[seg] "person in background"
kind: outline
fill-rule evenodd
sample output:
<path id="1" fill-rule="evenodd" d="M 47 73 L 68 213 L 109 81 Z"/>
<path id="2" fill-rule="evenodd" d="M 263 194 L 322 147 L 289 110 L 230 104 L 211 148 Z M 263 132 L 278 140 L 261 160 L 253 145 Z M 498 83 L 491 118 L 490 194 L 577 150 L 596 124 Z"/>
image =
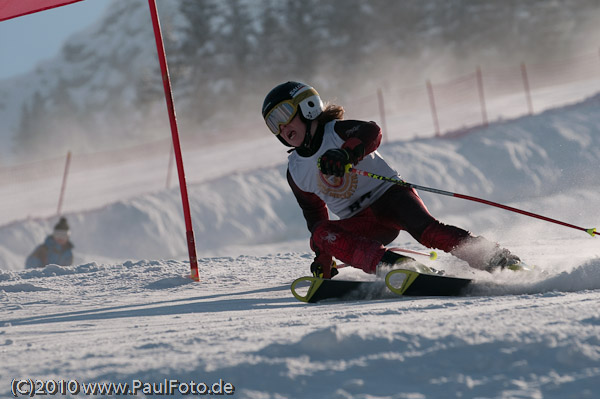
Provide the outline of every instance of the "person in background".
<path id="1" fill-rule="evenodd" d="M 373 122 L 354 120 L 344 120 L 344 110 L 341 106 L 332 104 L 325 106 L 315 88 L 302 83 L 290 81 L 279 85 L 270 91 L 263 102 L 262 115 L 270 131 L 286 146 L 291 147 L 288 159 L 287 180 L 301 208 L 311 234 L 310 245 L 316 256 L 311 268 L 313 275 L 328 278 L 337 274 L 333 257 L 374 275 L 380 266 L 394 265 L 415 260 L 390 251 L 385 247 L 395 239 L 401 230 L 405 230 L 424 246 L 443 250 L 467 262 L 471 267 L 491 272 L 505 268 L 513 268 L 520 264 L 520 259 L 508 250 L 480 236 L 475 236 L 462 228 L 442 223 L 432 216 L 415 190 L 348 172 L 348 165 L 399 180 L 399 175 L 377 152 L 382 136 L 381 129 Z M 328 210 L 337 215 L 340 220 L 330 220 Z"/>
<path id="2" fill-rule="evenodd" d="M 70 266 L 73 262 L 73 255 L 72 251 L 73 245 L 69 240 L 70 236 L 69 226 L 66 219 L 63 216 L 55 226 L 52 234 L 47 236 L 44 242 L 37 247 L 27 258 L 25 264 L 25 268 L 39 268 L 50 264 L 54 264 L 62 266 Z"/>

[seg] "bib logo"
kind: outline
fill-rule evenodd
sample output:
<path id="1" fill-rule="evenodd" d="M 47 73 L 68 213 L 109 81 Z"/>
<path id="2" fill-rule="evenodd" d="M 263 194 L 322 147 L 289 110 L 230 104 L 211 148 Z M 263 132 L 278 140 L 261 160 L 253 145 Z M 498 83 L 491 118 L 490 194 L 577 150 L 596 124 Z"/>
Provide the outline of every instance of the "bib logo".
<path id="1" fill-rule="evenodd" d="M 358 184 L 358 175 L 346 173 L 343 177 L 338 177 L 331 175 L 329 176 L 323 175 L 319 170 L 318 173 L 317 183 L 321 192 L 326 195 L 335 198 L 339 198 L 346 199 L 351 197 L 356 191 Z"/>

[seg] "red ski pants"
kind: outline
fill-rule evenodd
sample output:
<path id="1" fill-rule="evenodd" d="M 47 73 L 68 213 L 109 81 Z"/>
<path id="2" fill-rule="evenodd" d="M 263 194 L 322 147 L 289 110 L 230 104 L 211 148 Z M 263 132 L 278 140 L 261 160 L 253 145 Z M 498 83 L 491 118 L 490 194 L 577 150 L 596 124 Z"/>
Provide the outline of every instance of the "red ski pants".
<path id="1" fill-rule="evenodd" d="M 448 252 L 459 245 L 462 240 L 471 236 L 470 232 L 457 227 L 440 223 L 429 212 L 423 202 L 414 189 L 398 186 L 392 186 L 385 194 L 369 207 L 348 219 L 323 221 L 316 225 L 311 237 L 311 246 L 322 255 L 327 254 L 353 266 L 362 269 L 368 273 L 374 273 L 376 266 L 386 250 L 384 246 L 392 242 L 398 235 L 401 230 L 405 230 L 425 247 L 438 249 Z"/>

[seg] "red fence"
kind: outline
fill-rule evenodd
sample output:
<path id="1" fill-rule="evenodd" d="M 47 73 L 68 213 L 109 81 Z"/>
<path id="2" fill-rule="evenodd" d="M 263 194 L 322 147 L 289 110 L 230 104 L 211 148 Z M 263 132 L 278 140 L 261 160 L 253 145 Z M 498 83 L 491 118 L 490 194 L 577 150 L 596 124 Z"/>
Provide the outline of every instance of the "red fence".
<path id="1" fill-rule="evenodd" d="M 549 108 L 577 101 L 600 91 L 600 52 L 581 55 L 568 60 L 529 65 L 524 63 L 506 68 L 490 69 L 476 68 L 473 72 L 445 82 L 435 82 L 428 80 L 421 85 L 396 89 L 381 89 L 377 92 L 379 99 L 374 95 L 365 96 L 344 106 L 353 118 L 361 119 L 380 120 L 383 126 L 392 126 L 391 130 L 384 129 L 390 139 L 403 139 L 416 136 L 422 137 L 445 134 L 455 136 L 477 126 L 486 126 L 491 121 L 516 117 L 542 111 Z M 385 103 L 384 109 L 376 109 L 381 107 Z"/>

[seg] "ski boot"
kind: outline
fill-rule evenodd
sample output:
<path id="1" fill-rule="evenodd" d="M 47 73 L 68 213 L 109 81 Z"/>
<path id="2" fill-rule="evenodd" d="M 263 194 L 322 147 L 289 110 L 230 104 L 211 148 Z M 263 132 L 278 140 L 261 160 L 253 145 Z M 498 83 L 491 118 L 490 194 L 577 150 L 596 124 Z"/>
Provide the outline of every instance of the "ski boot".
<path id="1" fill-rule="evenodd" d="M 506 269 L 515 271 L 528 270 L 531 268 L 524 264 L 519 257 L 513 254 L 508 250 L 504 248 L 499 248 L 496 252 L 489 260 L 485 268 L 486 271 L 491 272 L 498 270 L 502 270 Z"/>

